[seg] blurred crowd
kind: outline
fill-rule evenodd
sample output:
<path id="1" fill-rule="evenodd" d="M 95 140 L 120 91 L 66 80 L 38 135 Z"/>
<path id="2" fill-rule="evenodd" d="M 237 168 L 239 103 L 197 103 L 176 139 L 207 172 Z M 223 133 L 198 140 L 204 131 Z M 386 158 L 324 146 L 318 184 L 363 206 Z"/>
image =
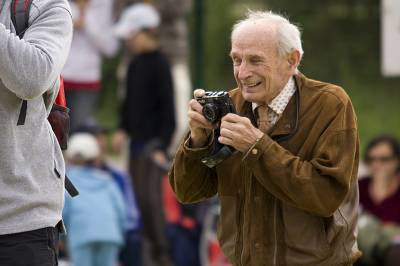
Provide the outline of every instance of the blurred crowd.
<path id="1" fill-rule="evenodd" d="M 192 91 L 188 67 L 187 31 L 185 18 L 191 7 L 191 0 L 134 1 L 90 0 L 70 0 L 74 25 L 74 35 L 70 54 L 63 72 L 68 105 L 71 110 L 71 136 L 68 149 L 65 155 L 68 163 L 68 176 L 80 192 L 80 196 L 73 199 L 66 195 L 63 217 L 68 234 L 63 240 L 60 257 L 76 266 L 140 266 L 165 266 L 228 265 L 219 248 L 216 238 L 216 224 L 219 208 L 216 200 L 194 205 L 180 205 L 169 185 L 167 174 L 170 163 L 171 153 L 186 130 L 186 106 Z M 359 185 L 361 206 L 359 224 L 359 245 L 364 255 L 358 265 L 397 265 L 400 260 L 400 147 L 397 139 L 390 136 L 380 136 L 370 142 L 366 149 L 362 162 L 368 174 L 360 177 Z M 122 54 L 117 73 L 121 109 L 119 115 L 118 128 L 112 131 L 99 126 L 94 116 L 102 84 L 101 70 L 103 57 L 115 57 L 118 53 Z M 124 147 L 129 147 L 128 168 L 117 167 L 106 157 L 110 148 L 116 153 L 121 153 Z"/>

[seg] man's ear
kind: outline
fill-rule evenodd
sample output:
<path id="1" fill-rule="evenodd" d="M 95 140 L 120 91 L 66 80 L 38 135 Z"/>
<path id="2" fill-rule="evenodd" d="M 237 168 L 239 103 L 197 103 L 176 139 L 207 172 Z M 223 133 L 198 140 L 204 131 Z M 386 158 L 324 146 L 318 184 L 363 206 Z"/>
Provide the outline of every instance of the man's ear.
<path id="1" fill-rule="evenodd" d="M 297 68 L 300 63 L 300 52 L 296 50 L 294 50 L 287 56 L 287 60 L 290 67 L 290 68 L 295 69 Z"/>

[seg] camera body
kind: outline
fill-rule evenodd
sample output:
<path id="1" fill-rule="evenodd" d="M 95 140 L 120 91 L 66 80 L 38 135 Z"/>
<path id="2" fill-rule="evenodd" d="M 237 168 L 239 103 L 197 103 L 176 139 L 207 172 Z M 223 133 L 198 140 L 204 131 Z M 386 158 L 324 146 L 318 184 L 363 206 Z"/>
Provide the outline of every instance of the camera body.
<path id="1" fill-rule="evenodd" d="M 203 107 L 203 111 L 202 112 L 205 118 L 212 123 L 215 124 L 220 121 L 222 117 L 229 113 L 235 113 L 235 109 L 231 99 L 226 91 L 221 91 L 213 92 L 207 91 L 203 97 L 195 98 Z"/>
<path id="2" fill-rule="evenodd" d="M 219 123 L 223 116 L 229 113 L 236 113 L 236 111 L 232 101 L 228 93 L 224 91 L 220 91 L 214 92 L 209 91 L 204 93 L 204 97 L 197 97 L 196 100 L 204 107 L 202 112 L 204 117 L 213 124 L 218 126 L 213 132 L 213 143 L 211 151 L 209 155 L 205 157 L 201 160 L 204 164 L 210 168 L 214 167 L 232 155 L 235 150 L 233 147 L 228 146 L 221 144 L 218 140 L 220 133 Z"/>

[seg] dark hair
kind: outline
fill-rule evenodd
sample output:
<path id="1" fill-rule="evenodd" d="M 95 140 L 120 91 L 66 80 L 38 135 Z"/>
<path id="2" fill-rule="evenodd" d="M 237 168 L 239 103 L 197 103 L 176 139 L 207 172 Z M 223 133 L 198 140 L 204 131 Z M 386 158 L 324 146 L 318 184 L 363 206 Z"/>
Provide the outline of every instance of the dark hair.
<path id="1" fill-rule="evenodd" d="M 398 171 L 400 171 L 400 144 L 398 140 L 394 137 L 389 135 L 381 135 L 372 139 L 368 144 L 366 148 L 364 156 L 364 160 L 367 161 L 370 151 L 375 147 L 381 144 L 387 144 L 389 145 L 391 149 L 393 154 L 392 154 L 399 162 L 399 163 Z"/>

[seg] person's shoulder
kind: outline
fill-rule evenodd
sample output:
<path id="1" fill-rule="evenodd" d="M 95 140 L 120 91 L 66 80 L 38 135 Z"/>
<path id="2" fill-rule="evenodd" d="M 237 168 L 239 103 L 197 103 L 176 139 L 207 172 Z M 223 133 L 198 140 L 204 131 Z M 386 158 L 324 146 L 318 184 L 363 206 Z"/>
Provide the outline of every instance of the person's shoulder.
<path id="1" fill-rule="evenodd" d="M 31 14 L 32 12 L 33 11 L 37 11 L 39 15 L 40 14 L 44 12 L 53 8 L 61 8 L 65 10 L 70 14 L 71 14 L 71 9 L 68 0 L 33 0 L 31 6 Z"/>
<path id="2" fill-rule="evenodd" d="M 307 98 L 311 99 L 314 98 L 324 102 L 324 104 L 331 105 L 338 105 L 347 106 L 351 101 L 349 96 L 346 92 L 345 89 L 338 85 L 330 83 L 308 78 L 301 74 L 295 76 L 298 85 L 304 93 L 309 94 Z"/>

